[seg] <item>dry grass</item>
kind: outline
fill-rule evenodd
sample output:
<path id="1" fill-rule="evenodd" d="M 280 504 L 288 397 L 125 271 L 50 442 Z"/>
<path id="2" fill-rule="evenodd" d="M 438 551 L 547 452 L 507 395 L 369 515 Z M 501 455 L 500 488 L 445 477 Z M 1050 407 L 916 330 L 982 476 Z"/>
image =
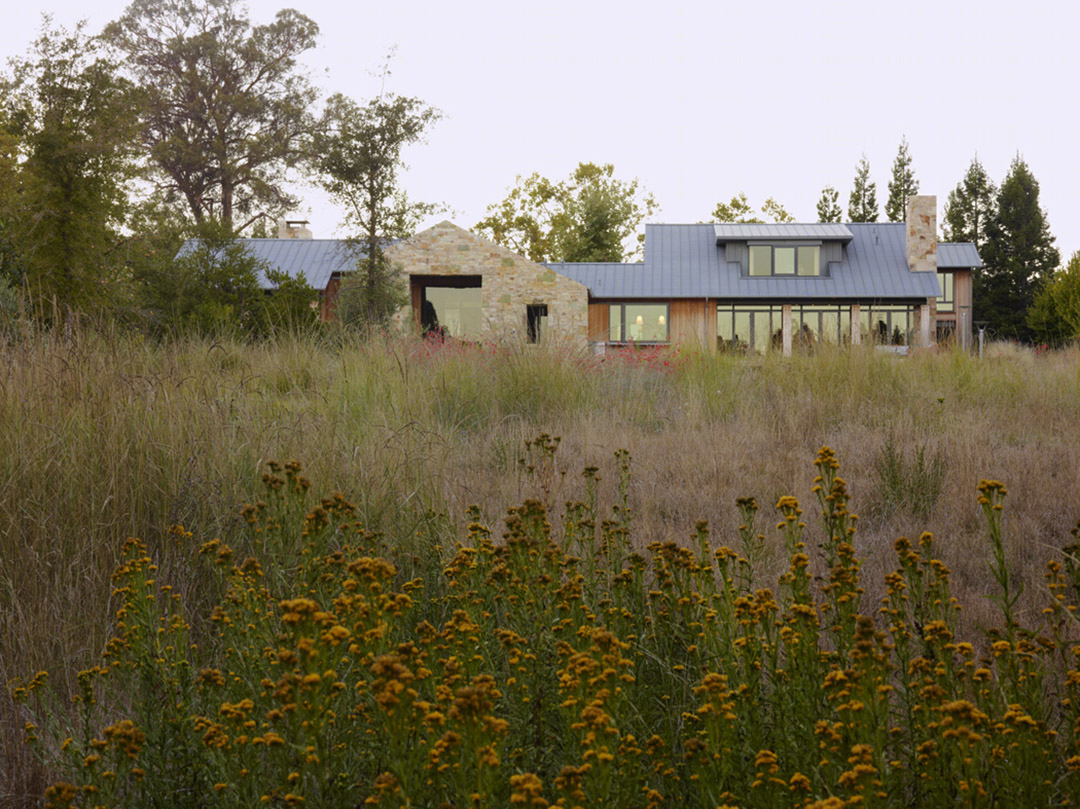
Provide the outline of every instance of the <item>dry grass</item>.
<path id="1" fill-rule="evenodd" d="M 140 536 L 188 602 L 198 604 L 201 584 L 192 574 L 190 548 L 178 548 L 166 529 L 181 522 L 201 540 L 235 532 L 238 506 L 252 495 L 265 459 L 299 457 L 320 491 L 338 488 L 358 505 L 362 520 L 400 545 L 421 534 L 461 525 L 466 507 L 477 503 L 493 525 L 506 507 L 539 492 L 555 505 L 581 496 L 580 472 L 587 465 L 600 466 L 605 503 L 615 497 L 614 451 L 627 448 L 633 457 L 632 502 L 640 541 L 684 540 L 698 519 L 708 519 L 720 541 L 736 527 L 735 497 L 753 495 L 766 508 L 786 493 L 811 503 L 809 465 L 821 445 L 835 448 L 862 521 L 858 544 L 870 598 L 891 564 L 894 538 L 933 530 L 971 624 L 991 620 L 991 607 L 979 608 L 990 589 L 983 524 L 974 496 L 979 478 L 998 478 L 1009 486 L 1006 525 L 1015 573 L 1028 587 L 1022 609 L 1039 609 L 1043 563 L 1066 544 L 1080 514 L 1080 353 L 1075 349 L 1043 355 L 992 345 L 982 361 L 958 353 L 898 359 L 863 349 L 792 358 L 709 356 L 598 358 L 566 351 L 430 349 L 409 341 L 288 340 L 258 345 L 197 341 L 160 345 L 126 335 L 81 333 L 66 341 L 48 337 L 0 347 L 0 680 L 45 668 L 69 675 L 98 653 L 106 636 L 111 574 L 125 536 Z M 910 464 L 919 449 L 946 459 L 941 491 L 924 522 L 899 513 L 886 520 L 871 518 L 884 498 L 877 471 L 888 443 Z M 22 721 L 5 698 L 0 708 L 0 805 L 41 786 L 19 743 Z M 542 432 L 562 437 L 554 471 L 522 472 L 524 442 Z"/>

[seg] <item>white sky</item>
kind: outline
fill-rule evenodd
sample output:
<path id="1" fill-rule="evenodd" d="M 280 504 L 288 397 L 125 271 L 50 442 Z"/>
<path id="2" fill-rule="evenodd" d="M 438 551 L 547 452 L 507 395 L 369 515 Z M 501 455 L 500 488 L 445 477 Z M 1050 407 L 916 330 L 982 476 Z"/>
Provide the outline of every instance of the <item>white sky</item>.
<path id="1" fill-rule="evenodd" d="M 1041 201 L 1064 261 L 1080 247 L 1080 52 L 1075 39 L 1080 10 L 1071 0 L 1006 3 L 1001 0 L 805 3 L 758 0 L 727 9 L 724 3 L 543 2 L 366 3 L 296 0 L 292 4 L 320 25 L 319 46 L 307 61 L 313 81 L 326 93 L 341 91 L 362 102 L 379 92 L 375 73 L 389 49 L 397 46 L 386 90 L 419 97 L 445 113 L 424 144 L 409 150 L 406 186 L 413 198 L 449 204 L 454 222 L 471 228 L 520 176 L 536 171 L 554 180 L 565 178 L 579 162 L 613 163 L 620 179 L 638 178 L 661 204 L 655 222 L 707 221 L 716 204 L 743 190 L 756 208 L 772 195 L 800 221 L 816 220 L 816 203 L 825 184 L 837 187 L 845 213 L 857 160 L 867 154 L 883 215 L 891 166 L 903 134 L 907 137 L 921 193 L 937 195 L 940 209 L 976 154 L 997 184 L 1018 152 L 1041 184 Z M 90 7 L 67 0 L 31 0 L 23 14 L 8 14 L 0 34 L 0 55 L 23 55 L 39 27 L 41 11 L 68 27 L 84 16 L 94 34 L 125 10 L 124 0 L 99 0 Z M 313 189 L 301 190 L 316 237 L 340 235 L 341 214 Z M 251 0 L 251 22 L 264 23 L 290 1 Z"/>

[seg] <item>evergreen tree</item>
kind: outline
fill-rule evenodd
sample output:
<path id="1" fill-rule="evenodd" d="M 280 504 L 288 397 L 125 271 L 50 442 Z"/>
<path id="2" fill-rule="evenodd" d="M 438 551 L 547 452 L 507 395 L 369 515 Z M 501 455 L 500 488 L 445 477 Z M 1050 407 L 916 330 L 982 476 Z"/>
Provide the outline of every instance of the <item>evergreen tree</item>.
<path id="1" fill-rule="evenodd" d="M 1026 340 L 1033 336 L 1026 316 L 1039 288 L 1051 275 L 1060 262 L 1060 256 L 1050 232 L 1045 213 L 1039 205 L 1039 185 L 1025 162 L 1018 156 L 1014 160 L 997 196 L 997 214 L 986 227 L 987 241 L 981 253 L 985 266 L 975 274 L 973 294 L 976 320 L 986 321 L 989 328 L 1000 336 Z"/>
<path id="2" fill-rule="evenodd" d="M 867 223 L 876 222 L 878 218 L 878 208 L 876 198 L 876 184 L 869 180 L 869 162 L 864 154 L 858 163 L 854 182 L 854 186 L 849 198 L 849 206 L 848 210 L 849 220 L 854 223 Z"/>
<path id="3" fill-rule="evenodd" d="M 824 223 L 837 223 L 841 221 L 842 211 L 838 202 L 838 191 L 831 186 L 826 186 L 823 190 L 817 205 L 818 221 Z"/>
<path id="4" fill-rule="evenodd" d="M 912 160 L 910 155 L 906 138 L 902 138 L 900 146 L 892 168 L 892 178 L 888 184 L 889 194 L 885 209 L 888 220 L 892 222 L 901 222 L 906 220 L 908 199 L 918 193 L 919 186 L 911 167 Z"/>
<path id="5" fill-rule="evenodd" d="M 959 184 L 954 190 L 949 192 L 944 211 L 944 235 L 947 242 L 972 242 L 980 252 L 987 242 L 987 229 L 989 222 L 995 217 L 997 189 L 976 156 Z"/>

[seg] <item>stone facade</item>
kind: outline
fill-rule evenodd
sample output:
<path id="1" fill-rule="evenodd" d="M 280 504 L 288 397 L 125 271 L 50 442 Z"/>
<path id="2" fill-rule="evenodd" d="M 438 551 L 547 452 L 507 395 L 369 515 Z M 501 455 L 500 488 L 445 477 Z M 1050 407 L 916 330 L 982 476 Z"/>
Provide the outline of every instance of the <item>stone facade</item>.
<path id="1" fill-rule="evenodd" d="M 912 272 L 937 272 L 937 264 L 936 196 L 931 195 L 909 197 L 906 215 L 906 256 L 908 266 Z"/>
<path id="2" fill-rule="evenodd" d="M 412 303 L 400 309 L 392 319 L 402 329 L 417 329 L 417 302 L 410 278 L 417 276 L 480 276 L 484 339 L 524 341 L 527 327 L 527 306 L 541 304 L 547 306 L 547 325 L 543 340 L 553 339 L 584 347 L 588 340 L 588 291 L 585 286 L 446 221 L 386 249 L 386 256 L 410 287 Z"/>

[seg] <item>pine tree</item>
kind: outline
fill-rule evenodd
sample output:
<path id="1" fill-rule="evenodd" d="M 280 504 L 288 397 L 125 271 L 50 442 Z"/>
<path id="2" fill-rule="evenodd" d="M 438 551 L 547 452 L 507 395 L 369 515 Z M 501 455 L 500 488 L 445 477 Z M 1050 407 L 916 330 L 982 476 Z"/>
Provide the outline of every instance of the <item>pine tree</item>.
<path id="1" fill-rule="evenodd" d="M 1039 205 L 1039 185 L 1025 162 L 1017 155 L 997 195 L 997 214 L 988 223 L 986 230 L 987 239 L 981 254 L 985 267 L 975 274 L 973 291 L 976 320 L 987 322 L 989 328 L 1000 336 L 1026 340 L 1032 336 L 1027 319 L 1027 311 L 1034 301 L 1038 289 L 1051 275 L 1060 262 L 1059 252 L 1053 245 L 1054 239 L 1050 232 L 1045 213 Z"/>
<path id="2" fill-rule="evenodd" d="M 886 215 L 891 222 L 901 222 L 906 219 L 908 199 L 918 193 L 919 185 L 910 166 L 912 162 L 906 138 L 902 138 L 900 146 L 892 168 L 892 178 L 889 183 L 889 196 L 885 209 Z"/>
<path id="3" fill-rule="evenodd" d="M 986 244 L 988 223 L 995 217 L 997 189 L 976 156 L 961 181 L 954 190 L 950 191 L 945 205 L 943 225 L 945 240 L 952 242 L 972 242 L 980 252 Z"/>
<path id="4" fill-rule="evenodd" d="M 823 190 L 817 205 L 818 221 L 824 223 L 837 223 L 841 221 L 842 211 L 838 202 L 838 191 L 831 186 L 826 186 Z"/>
<path id="5" fill-rule="evenodd" d="M 854 223 L 865 223 L 876 222 L 878 217 L 878 208 L 876 200 L 876 184 L 869 180 L 869 162 L 864 154 L 858 164 L 853 189 L 850 195 L 848 211 L 849 220 Z"/>

